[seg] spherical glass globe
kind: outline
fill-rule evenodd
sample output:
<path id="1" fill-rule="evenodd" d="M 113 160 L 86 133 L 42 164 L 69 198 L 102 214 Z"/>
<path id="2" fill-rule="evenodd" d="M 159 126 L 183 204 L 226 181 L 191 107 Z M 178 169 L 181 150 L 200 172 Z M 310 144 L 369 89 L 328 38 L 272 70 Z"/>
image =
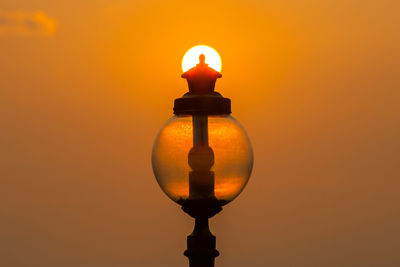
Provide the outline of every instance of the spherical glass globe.
<path id="1" fill-rule="evenodd" d="M 213 190 L 215 197 L 220 201 L 221 205 L 227 204 L 240 194 L 247 183 L 251 173 L 253 164 L 253 151 L 248 137 L 245 131 L 239 123 L 231 115 L 221 115 L 217 116 L 208 116 L 208 143 L 213 152 L 214 157 L 212 166 L 210 171 L 214 173 Z M 189 174 L 192 170 L 188 162 L 188 157 L 189 153 L 193 147 L 193 121 L 192 116 L 174 116 L 166 122 L 160 131 L 154 143 L 152 154 L 152 165 L 155 176 L 162 190 L 175 202 L 180 203 L 189 198 Z"/>

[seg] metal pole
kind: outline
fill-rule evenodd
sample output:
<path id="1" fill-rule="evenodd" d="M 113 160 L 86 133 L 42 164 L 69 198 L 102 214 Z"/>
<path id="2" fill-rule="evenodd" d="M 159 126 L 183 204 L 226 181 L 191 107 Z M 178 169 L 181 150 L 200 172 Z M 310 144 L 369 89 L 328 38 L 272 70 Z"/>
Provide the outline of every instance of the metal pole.
<path id="1" fill-rule="evenodd" d="M 189 173 L 189 198 L 182 207 L 184 211 L 188 213 L 195 218 L 195 226 L 192 234 L 187 237 L 187 249 L 184 254 L 189 258 L 189 267 L 214 267 L 215 258 L 220 254 L 216 249 L 216 237 L 209 231 L 208 219 L 213 216 L 221 210 L 218 200 L 215 198 L 214 187 L 214 172 L 209 171 L 214 163 L 214 154 L 208 143 L 208 119 L 207 115 L 193 115 L 193 147 L 189 153 L 188 158 L 189 164 L 193 170 Z"/>

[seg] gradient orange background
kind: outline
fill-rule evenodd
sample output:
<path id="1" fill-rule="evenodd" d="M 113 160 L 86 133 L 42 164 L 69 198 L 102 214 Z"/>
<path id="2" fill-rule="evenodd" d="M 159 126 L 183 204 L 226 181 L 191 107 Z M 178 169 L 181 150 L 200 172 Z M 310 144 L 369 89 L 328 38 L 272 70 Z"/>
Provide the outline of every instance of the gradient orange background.
<path id="1" fill-rule="evenodd" d="M 187 260 L 182 254 L 186 246 L 186 236 L 192 229 L 193 221 L 161 192 L 152 174 L 150 156 L 153 141 L 162 124 L 172 115 L 173 99 L 181 96 L 186 90 L 180 67 L 182 56 L 192 46 L 204 43 L 215 48 L 222 56 L 223 76 L 217 83 L 217 90 L 232 99 L 234 116 L 245 126 L 252 141 L 255 154 L 254 172 L 244 192 L 211 221 L 211 229 L 217 237 L 217 247 L 222 255 L 216 259 L 217 266 L 350 266 L 400 266 L 400 188 L 400 72 L 400 30 L 399 1 L 292 0 L 276 1 L 245 0 L 211 1 L 100 0 L 96 1 L 1 0 L 0 12 L 0 265 L 7 267 L 34 266 L 81 267 L 138 266 L 187 266 Z"/>

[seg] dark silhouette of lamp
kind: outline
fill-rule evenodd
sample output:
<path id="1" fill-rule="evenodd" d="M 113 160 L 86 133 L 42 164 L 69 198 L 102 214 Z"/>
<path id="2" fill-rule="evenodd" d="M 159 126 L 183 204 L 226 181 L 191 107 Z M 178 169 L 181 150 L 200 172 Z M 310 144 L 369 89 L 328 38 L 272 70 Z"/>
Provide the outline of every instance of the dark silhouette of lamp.
<path id="1" fill-rule="evenodd" d="M 189 90 L 184 96 L 175 100 L 174 107 L 174 116 L 163 126 L 156 139 L 153 147 L 152 158 L 153 171 L 158 182 L 163 191 L 173 200 L 182 206 L 183 210 L 196 220 L 193 233 L 187 238 L 187 249 L 184 254 L 188 257 L 190 267 L 209 267 L 214 266 L 214 259 L 220 254 L 216 249 L 216 239 L 209 230 L 208 220 L 222 210 L 222 206 L 228 203 L 238 196 L 246 184 L 250 176 L 253 164 L 253 154 L 250 142 L 244 130 L 236 120 L 231 116 L 231 100 L 214 91 L 216 80 L 222 76 L 219 72 L 208 66 L 205 62 L 205 56 L 201 53 L 198 64 L 181 75 L 187 79 Z"/>

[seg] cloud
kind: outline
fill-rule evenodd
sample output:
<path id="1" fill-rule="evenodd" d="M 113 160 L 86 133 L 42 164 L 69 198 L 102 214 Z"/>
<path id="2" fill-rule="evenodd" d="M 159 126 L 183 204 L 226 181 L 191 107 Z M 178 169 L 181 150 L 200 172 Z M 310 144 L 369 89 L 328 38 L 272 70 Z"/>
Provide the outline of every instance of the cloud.
<path id="1" fill-rule="evenodd" d="M 33 12 L 13 11 L 8 11 L 0 10 L 0 36 L 10 35 L 25 36 L 41 36 L 50 35 L 54 33 L 56 28 L 56 23 L 54 19 L 47 16 L 44 12 L 40 11 Z"/>

